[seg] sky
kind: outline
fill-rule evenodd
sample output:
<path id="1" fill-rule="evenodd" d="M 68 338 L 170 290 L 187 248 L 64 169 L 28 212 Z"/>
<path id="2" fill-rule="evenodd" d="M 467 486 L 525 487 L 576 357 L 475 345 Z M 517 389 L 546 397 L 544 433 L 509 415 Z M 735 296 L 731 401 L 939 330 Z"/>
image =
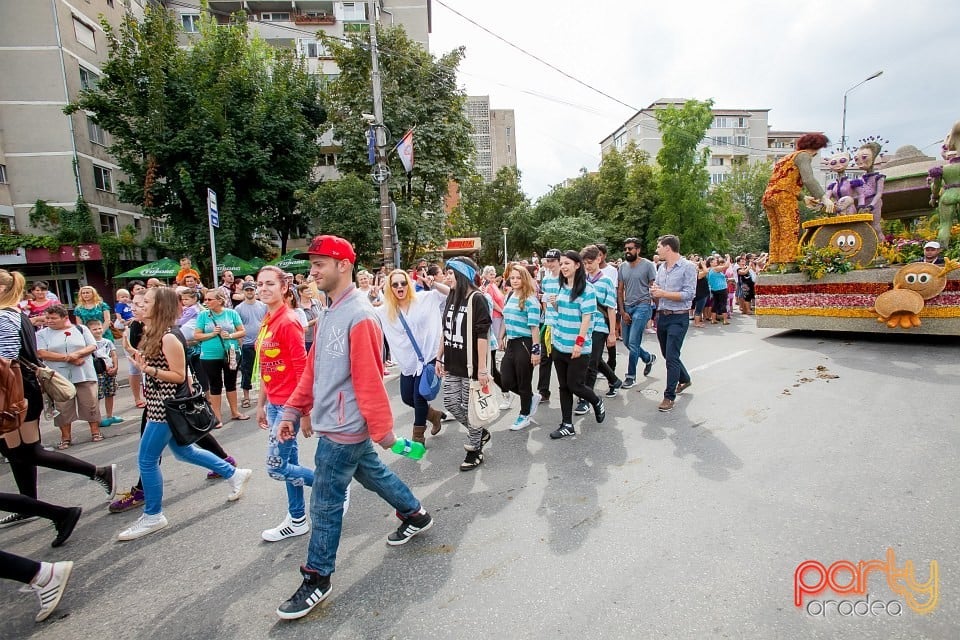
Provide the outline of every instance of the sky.
<path id="1" fill-rule="evenodd" d="M 775 130 L 823 131 L 836 146 L 840 138 L 844 92 L 879 70 L 883 74 L 848 93 L 846 128 L 850 143 L 874 134 L 888 140 L 887 154 L 908 143 L 938 157 L 942 139 L 960 115 L 960 36 L 960 2 L 949 0 L 847 0 L 841 3 L 812 0 L 798 2 L 739 0 L 712 3 L 705 0 L 601 0 L 590 2 L 531 0 L 432 0 L 431 52 L 436 56 L 462 45 L 467 51 L 457 80 L 468 95 L 490 95 L 490 108 L 515 110 L 518 161 L 524 192 L 534 200 L 584 167 L 594 171 L 600 163 L 600 142 L 638 111 L 662 97 L 712 99 L 718 109 L 770 109 L 768 124 Z M 603 96 L 526 55 L 454 13 L 451 9 L 588 85 L 617 99 Z"/>

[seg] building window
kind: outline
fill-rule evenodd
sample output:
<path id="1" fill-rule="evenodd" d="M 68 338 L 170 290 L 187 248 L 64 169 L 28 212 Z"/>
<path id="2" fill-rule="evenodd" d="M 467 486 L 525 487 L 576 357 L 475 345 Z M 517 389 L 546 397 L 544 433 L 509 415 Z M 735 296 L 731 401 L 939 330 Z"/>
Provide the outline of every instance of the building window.
<path id="1" fill-rule="evenodd" d="M 724 166 L 724 161 L 725 159 L 721 157 L 711 157 L 710 161 L 710 165 L 713 166 Z"/>
<path id="2" fill-rule="evenodd" d="M 309 58 L 315 58 L 328 57 L 328 53 L 322 42 L 314 39 L 299 39 L 299 48 L 302 57 Z"/>
<path id="3" fill-rule="evenodd" d="M 727 178 L 728 174 L 722 173 L 711 173 L 710 176 L 711 181 L 711 185 L 718 185 L 724 182 Z"/>
<path id="4" fill-rule="evenodd" d="M 95 35 L 93 27 L 86 24 L 75 17 L 73 19 L 76 38 L 79 43 L 92 50 L 96 51 Z"/>
<path id="5" fill-rule="evenodd" d="M 133 224 L 135 231 L 139 234 L 142 230 L 142 222 L 140 218 L 134 218 L 133 220 Z"/>
<path id="6" fill-rule="evenodd" d="M 89 138 L 91 142 L 102 146 L 106 146 L 106 132 L 96 123 L 95 123 L 92 117 L 88 115 L 87 119 Z"/>
<path id="7" fill-rule="evenodd" d="M 736 135 L 735 138 L 735 144 L 739 146 L 744 147 L 748 146 L 748 137 L 744 135 Z"/>
<path id="8" fill-rule="evenodd" d="M 112 171 L 106 168 L 94 165 L 95 186 L 98 191 L 113 192 L 112 177 Z"/>
<path id="9" fill-rule="evenodd" d="M 200 30 L 200 14 L 191 14 L 185 13 L 181 15 L 183 30 L 188 33 L 198 33 Z"/>
<path id="10" fill-rule="evenodd" d="M 14 230 L 14 218 L 6 216 L 0 216 L 0 232 L 5 233 L 12 233 Z"/>
<path id="11" fill-rule="evenodd" d="M 713 128 L 727 128 L 729 125 L 728 118 L 724 116 L 715 116 L 713 124 Z"/>
<path id="12" fill-rule="evenodd" d="M 79 67 L 81 88 L 85 90 L 96 90 L 99 79 L 99 76 L 92 71 L 82 66 Z"/>
<path id="13" fill-rule="evenodd" d="M 730 136 L 714 136 L 712 142 L 717 146 L 726 146 L 730 145 L 731 141 Z"/>
<path id="14" fill-rule="evenodd" d="M 343 2 L 343 21 L 367 21 L 367 16 L 366 12 L 367 4 L 363 2 Z"/>
<path id="15" fill-rule="evenodd" d="M 291 14 L 288 12 L 270 12 L 268 13 L 261 13 L 260 16 L 261 21 L 274 22 L 281 22 L 279 21 L 289 22 L 291 19 Z"/>
<path id="16" fill-rule="evenodd" d="M 157 241 L 162 242 L 167 242 L 169 234 L 169 229 L 165 218 L 151 218 L 151 228 L 152 234 Z"/>
<path id="17" fill-rule="evenodd" d="M 324 153 L 319 156 L 318 165 L 321 166 L 336 166 L 337 156 L 333 153 Z"/>
<path id="18" fill-rule="evenodd" d="M 100 221 L 101 234 L 108 234 L 119 235 L 119 230 L 118 219 L 116 215 L 100 213 L 99 217 Z"/>
<path id="19" fill-rule="evenodd" d="M 744 128 L 748 127 L 747 117 L 736 117 L 735 120 L 735 126 L 738 128 Z"/>
<path id="20" fill-rule="evenodd" d="M 7 184 L 7 180 L 6 165 L 4 164 L 0 164 L 0 184 Z"/>
<path id="21" fill-rule="evenodd" d="M 106 0 L 107 4 L 108 7 L 113 8 L 114 8 L 114 0 Z"/>

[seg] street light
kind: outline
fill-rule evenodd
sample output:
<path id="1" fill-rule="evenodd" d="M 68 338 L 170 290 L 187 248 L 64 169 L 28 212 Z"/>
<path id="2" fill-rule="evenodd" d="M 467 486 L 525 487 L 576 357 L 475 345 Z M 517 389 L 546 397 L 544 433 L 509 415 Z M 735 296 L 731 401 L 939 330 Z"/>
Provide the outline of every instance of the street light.
<path id="1" fill-rule="evenodd" d="M 504 271 L 505 273 L 508 266 L 507 239 L 508 227 L 504 226 L 502 228 L 504 244 Z"/>
<path id="2" fill-rule="evenodd" d="M 842 130 L 840 143 L 841 149 L 846 149 L 846 138 L 845 133 L 846 125 L 847 95 L 855 89 L 869 81 L 881 76 L 884 71 L 880 70 L 871 75 L 848 89 L 848 90 L 844 92 L 843 99 Z"/>

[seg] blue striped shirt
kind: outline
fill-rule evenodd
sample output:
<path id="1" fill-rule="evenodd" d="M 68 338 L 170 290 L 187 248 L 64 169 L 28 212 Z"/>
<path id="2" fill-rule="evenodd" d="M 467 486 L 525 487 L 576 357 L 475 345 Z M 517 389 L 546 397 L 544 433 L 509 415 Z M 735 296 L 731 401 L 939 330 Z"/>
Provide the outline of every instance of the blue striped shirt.
<path id="1" fill-rule="evenodd" d="M 611 279 L 601 272 L 598 272 L 596 282 L 588 275 L 588 283 L 592 284 L 595 289 L 597 307 L 591 332 L 596 332 L 608 334 L 609 330 L 606 320 L 606 311 L 600 308 L 602 306 L 617 309 L 617 295 L 616 288 Z"/>
<path id="2" fill-rule="evenodd" d="M 574 300 L 570 300 L 570 289 L 566 287 L 561 288 L 558 299 L 557 321 L 552 330 L 552 347 L 564 353 L 571 353 L 579 334 L 581 321 L 584 315 L 592 316 L 597 312 L 595 287 L 587 282 L 584 292 Z M 592 346 L 592 330 L 588 329 L 582 349 L 582 353 L 590 353 Z"/>
<path id="3" fill-rule="evenodd" d="M 543 279 L 541 285 L 543 305 L 545 309 L 544 324 L 552 327 L 556 327 L 557 317 L 557 312 L 553 305 L 549 303 L 549 295 L 558 295 L 560 289 L 559 276 L 546 275 Z"/>
<path id="4" fill-rule="evenodd" d="M 657 270 L 656 284 L 663 290 L 667 292 L 681 292 L 681 301 L 670 300 L 664 297 L 659 298 L 658 308 L 673 311 L 680 311 L 689 310 L 695 294 L 697 277 L 697 267 L 691 262 L 681 256 L 671 270 L 664 261 Z"/>
<path id="5" fill-rule="evenodd" d="M 503 311 L 505 331 L 505 337 L 508 339 L 524 337 L 532 337 L 532 327 L 537 331 L 540 323 L 540 306 L 535 296 L 528 298 L 524 301 L 524 310 L 519 309 L 519 296 L 511 293 L 504 302 Z"/>

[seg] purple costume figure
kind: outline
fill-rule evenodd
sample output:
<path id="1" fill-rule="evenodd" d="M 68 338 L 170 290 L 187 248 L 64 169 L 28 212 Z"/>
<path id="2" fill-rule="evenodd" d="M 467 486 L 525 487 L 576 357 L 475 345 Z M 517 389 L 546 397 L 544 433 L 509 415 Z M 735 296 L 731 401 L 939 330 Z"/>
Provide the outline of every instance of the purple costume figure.
<path id="1" fill-rule="evenodd" d="M 881 226 L 881 212 L 885 175 L 873 170 L 880 155 L 882 146 L 879 139 L 870 138 L 865 140 L 861 140 L 861 145 L 855 155 L 855 161 L 858 167 L 866 172 L 862 177 L 862 185 L 857 206 L 859 212 L 870 212 L 873 216 L 872 226 L 876 231 L 879 238 L 883 238 Z"/>
<path id="2" fill-rule="evenodd" d="M 837 174 L 837 180 L 829 184 L 822 199 L 828 213 L 845 214 L 852 214 L 857 212 L 857 202 L 860 196 L 860 190 L 863 183 L 858 179 L 851 179 L 845 176 L 845 172 L 851 162 L 851 157 L 849 152 L 841 150 L 834 153 L 826 162 L 826 168 Z"/>

